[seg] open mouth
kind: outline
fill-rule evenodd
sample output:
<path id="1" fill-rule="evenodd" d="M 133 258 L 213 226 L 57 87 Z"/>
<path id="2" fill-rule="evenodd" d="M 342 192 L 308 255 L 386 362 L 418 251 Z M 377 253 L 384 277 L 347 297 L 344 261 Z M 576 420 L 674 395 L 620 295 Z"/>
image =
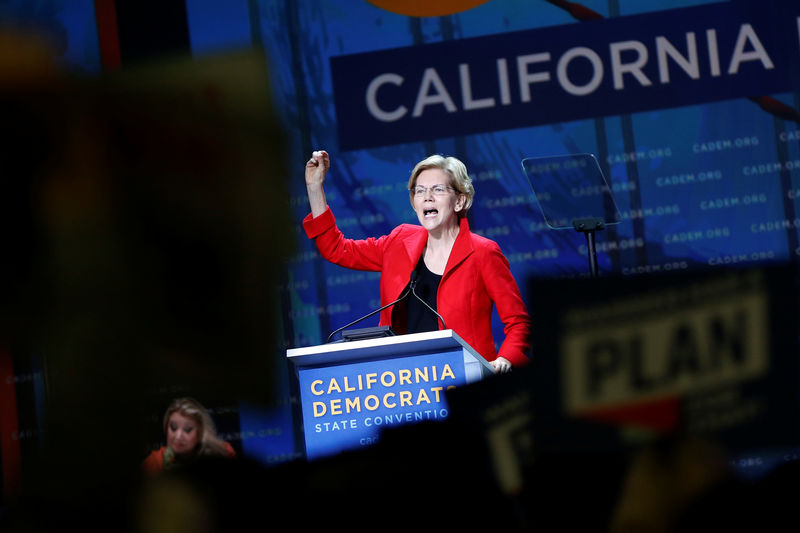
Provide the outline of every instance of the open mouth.
<path id="1" fill-rule="evenodd" d="M 423 212 L 423 217 L 426 218 L 431 218 L 435 217 L 438 213 L 437 209 L 430 208 L 428 209 L 424 209 Z"/>

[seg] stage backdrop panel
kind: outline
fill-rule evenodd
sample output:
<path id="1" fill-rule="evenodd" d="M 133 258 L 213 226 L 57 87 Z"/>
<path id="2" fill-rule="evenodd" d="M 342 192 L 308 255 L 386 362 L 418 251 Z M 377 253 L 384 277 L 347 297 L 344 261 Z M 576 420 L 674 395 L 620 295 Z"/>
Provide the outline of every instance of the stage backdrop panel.
<path id="1" fill-rule="evenodd" d="M 797 7 L 788 2 L 634 1 L 586 1 L 569 11 L 544 1 L 488 1 L 476 7 L 434 17 L 416 17 L 388 11 L 363 0 L 345 0 L 334 3 L 259 2 L 251 11 L 251 43 L 264 43 L 285 123 L 295 140 L 290 156 L 297 168 L 290 177 L 298 247 L 283 279 L 286 347 L 319 343 L 332 330 L 378 307 L 378 274 L 345 270 L 322 261 L 298 225 L 308 210 L 301 169 L 312 149 L 328 149 L 334 161 L 326 185 L 330 204 L 344 233 L 353 238 L 383 235 L 399 223 L 416 221 L 407 199 L 406 182 L 414 164 L 433 152 L 454 155 L 466 162 L 477 191 L 469 221 L 474 231 L 497 241 L 509 259 L 515 278 L 587 275 L 587 250 L 583 236 L 573 231 L 551 230 L 545 223 L 520 163 L 521 158 L 587 152 L 597 155 L 621 211 L 622 223 L 597 235 L 600 272 L 627 276 L 722 265 L 747 265 L 793 259 L 798 253 L 795 181 L 800 167 L 796 115 L 800 45 Z M 214 15 L 211 7 L 189 2 L 193 20 Z M 503 328 L 494 320 L 498 340 Z M 588 191 L 574 190 L 577 199 Z"/>

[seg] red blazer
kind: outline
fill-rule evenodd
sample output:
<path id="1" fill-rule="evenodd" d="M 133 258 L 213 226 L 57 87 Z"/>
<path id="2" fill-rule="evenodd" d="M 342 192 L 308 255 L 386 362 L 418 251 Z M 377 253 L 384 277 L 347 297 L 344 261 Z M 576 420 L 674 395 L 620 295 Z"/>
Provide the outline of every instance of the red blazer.
<path id="1" fill-rule="evenodd" d="M 461 218 L 459 232 L 446 265 L 437 294 L 437 311 L 442 315 L 448 328 L 454 331 L 489 362 L 500 356 L 507 358 L 515 367 L 527 364 L 531 328 L 530 319 L 517 285 L 511 273 L 508 262 L 494 241 L 471 233 L 466 218 Z M 381 272 L 380 285 L 381 306 L 399 298 L 427 244 L 427 231 L 419 225 L 403 224 L 395 228 L 389 235 L 361 240 L 346 239 L 338 228 L 331 210 L 327 211 L 314 219 L 310 213 L 302 222 L 308 238 L 314 239 L 320 253 L 325 259 L 343 267 L 360 270 Z M 504 326 L 505 339 L 497 352 L 492 334 L 491 321 L 493 303 L 497 308 L 498 314 Z M 392 306 L 380 313 L 380 325 L 391 325 L 397 332 L 405 331 L 403 323 L 397 330 L 392 323 Z"/>

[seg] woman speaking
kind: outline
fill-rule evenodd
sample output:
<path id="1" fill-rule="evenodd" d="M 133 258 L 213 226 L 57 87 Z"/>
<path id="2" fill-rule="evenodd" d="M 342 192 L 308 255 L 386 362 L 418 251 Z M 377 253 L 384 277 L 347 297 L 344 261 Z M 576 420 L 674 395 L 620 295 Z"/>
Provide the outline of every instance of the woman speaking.
<path id="1" fill-rule="evenodd" d="M 413 271 L 416 279 L 415 292 L 444 319 L 445 324 L 492 364 L 496 373 L 508 372 L 514 366 L 524 365 L 528 360 L 527 352 L 530 345 L 530 318 L 507 261 L 496 242 L 470 232 L 466 214 L 473 201 L 474 189 L 464 164 L 456 158 L 433 155 L 418 163 L 413 169 L 408 184 L 411 204 L 421 225 L 401 224 L 388 235 L 360 240 L 346 239 L 339 229 L 327 203 L 323 185 L 330 166 L 330 156 L 324 151 L 315 151 L 305 165 L 305 178 L 311 212 L 302 222 L 308 237 L 314 240 L 322 257 L 335 264 L 351 269 L 381 272 L 380 295 L 382 306 L 399 298 L 408 286 Z M 436 315 L 415 297 L 381 311 L 380 324 L 390 326 L 398 334 L 437 330 L 444 326 Z M 491 324 L 493 304 L 504 326 L 505 339 L 498 352 L 495 348 Z"/>

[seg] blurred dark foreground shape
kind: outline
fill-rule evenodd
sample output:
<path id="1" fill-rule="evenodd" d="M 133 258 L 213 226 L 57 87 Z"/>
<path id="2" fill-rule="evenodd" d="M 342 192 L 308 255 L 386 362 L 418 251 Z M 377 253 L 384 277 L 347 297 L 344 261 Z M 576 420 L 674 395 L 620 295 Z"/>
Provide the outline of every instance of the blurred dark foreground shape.
<path id="1" fill-rule="evenodd" d="M 0 35 L 0 108 L 4 117 L 0 143 L 0 206 L 3 247 L 0 346 L 19 362 L 29 357 L 41 360 L 44 425 L 35 457 L 25 457 L 20 485 L 5 503 L 34 530 L 97 525 L 127 512 L 126 492 L 139 475 L 144 418 L 176 389 L 190 391 L 211 404 L 270 404 L 276 352 L 277 288 L 282 262 L 292 247 L 285 187 L 284 136 L 272 111 L 264 56 L 252 52 L 200 60 L 182 58 L 94 79 L 59 72 L 42 41 L 5 32 Z M 112 530 L 126 529 L 117 519 L 107 523 Z"/>

